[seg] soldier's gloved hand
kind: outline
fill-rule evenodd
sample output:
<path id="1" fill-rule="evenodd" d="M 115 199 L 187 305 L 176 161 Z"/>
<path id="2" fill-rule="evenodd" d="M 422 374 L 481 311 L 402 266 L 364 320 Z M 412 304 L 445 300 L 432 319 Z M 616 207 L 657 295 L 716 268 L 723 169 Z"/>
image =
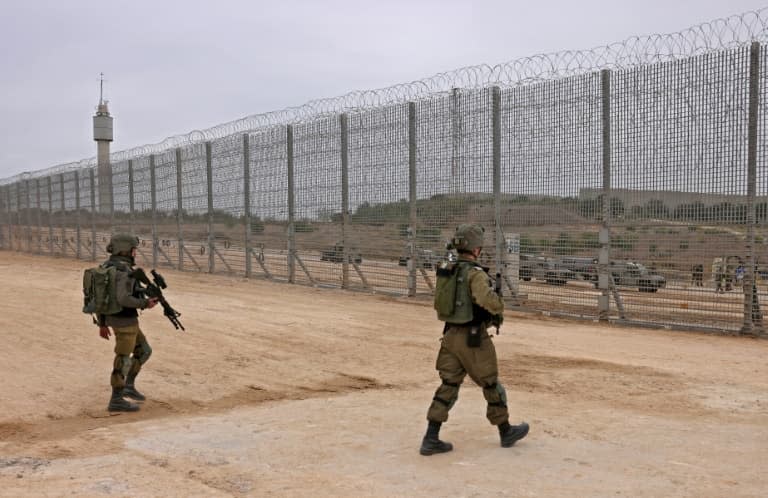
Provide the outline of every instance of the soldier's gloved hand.
<path id="1" fill-rule="evenodd" d="M 157 304 L 159 301 L 159 299 L 157 298 L 149 298 L 147 304 L 146 309 L 150 309 L 157 305 Z"/>
<path id="2" fill-rule="evenodd" d="M 111 334 L 109 327 L 105 326 L 100 326 L 99 329 L 99 334 L 103 339 L 107 340 L 110 338 Z"/>
<path id="3" fill-rule="evenodd" d="M 504 316 L 501 314 L 494 315 L 494 316 L 492 320 L 492 325 L 496 326 L 500 326 L 502 325 L 504 320 Z"/>

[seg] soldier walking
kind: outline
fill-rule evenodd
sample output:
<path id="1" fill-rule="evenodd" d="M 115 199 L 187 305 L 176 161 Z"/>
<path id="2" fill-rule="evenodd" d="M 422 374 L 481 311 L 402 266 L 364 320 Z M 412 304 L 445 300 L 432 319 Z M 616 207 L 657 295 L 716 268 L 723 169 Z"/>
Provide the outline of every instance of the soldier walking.
<path id="1" fill-rule="evenodd" d="M 482 251 L 484 230 L 481 226 L 463 224 L 457 228 L 451 244 L 459 255 L 458 261 L 441 263 L 437 271 L 437 286 L 435 294 L 435 306 L 439 319 L 445 323 L 441 345 L 436 362 L 441 382 L 435 393 L 427 414 L 428 427 L 420 448 L 420 455 L 430 455 L 451 451 L 453 447 L 451 443 L 440 440 L 439 433 L 442 423 L 447 421 L 449 412 L 457 400 L 460 386 L 467 374 L 481 388 L 488 405 L 486 415 L 491 424 L 497 426 L 502 447 L 510 447 L 528 434 L 529 426 L 524 422 L 519 425 L 510 425 L 505 389 L 498 380 L 498 368 L 495 348 L 487 330 L 489 325 L 500 325 L 503 320 L 504 303 L 501 297 L 494 292 L 487 269 L 479 265 L 477 261 Z"/>
<path id="2" fill-rule="evenodd" d="M 145 336 L 139 327 L 138 309 L 151 309 L 158 303 L 158 298 L 146 298 L 142 296 L 138 282 L 132 275 L 139 239 L 133 235 L 124 233 L 113 235 L 107 247 L 110 257 L 102 266 L 114 266 L 116 270 L 116 299 L 122 310 L 114 314 L 98 316 L 99 334 L 102 338 L 108 340 L 111 335 L 110 326 L 115 336 L 115 356 L 110 379 L 112 394 L 107 408 L 111 412 L 120 411 L 131 412 L 139 410 L 140 406 L 123 398 L 129 398 L 136 401 L 143 401 L 147 398 L 135 388 L 135 380 L 143 365 L 150 357 L 152 350 Z"/>

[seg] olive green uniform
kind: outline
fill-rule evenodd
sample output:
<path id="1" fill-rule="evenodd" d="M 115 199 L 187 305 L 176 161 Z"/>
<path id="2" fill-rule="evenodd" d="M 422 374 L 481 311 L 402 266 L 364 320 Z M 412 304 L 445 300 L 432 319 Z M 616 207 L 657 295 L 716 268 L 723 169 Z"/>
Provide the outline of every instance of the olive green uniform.
<path id="1" fill-rule="evenodd" d="M 487 329 L 494 319 L 500 320 L 504 307 L 503 299 L 493 291 L 490 278 L 485 269 L 470 260 L 460 257 L 457 265 L 470 265 L 467 284 L 472 303 L 472 319 L 464 324 L 446 323 L 436 364 L 442 383 L 437 389 L 427 415 L 428 421 L 441 423 L 447 421 L 449 411 L 457 400 L 460 386 L 467 374 L 482 390 L 487 403 L 487 417 L 491 424 L 498 425 L 508 421 L 507 399 L 504 388 L 498 381 L 498 368 L 495 348 Z M 479 337 L 474 348 L 468 344 L 468 334 L 476 333 Z"/>
<path id="2" fill-rule="evenodd" d="M 132 262 L 131 258 L 114 255 L 105 263 L 116 267 L 116 296 L 118 304 L 124 309 L 118 313 L 100 317 L 101 324 L 111 327 L 115 335 L 115 356 L 110 381 L 112 387 L 121 389 L 126 386 L 126 378 L 131 385 L 144 364 L 150 357 L 152 350 L 145 336 L 139 327 L 138 313 L 137 309 L 145 309 L 149 301 L 137 294 L 137 281 L 131 276 Z"/>

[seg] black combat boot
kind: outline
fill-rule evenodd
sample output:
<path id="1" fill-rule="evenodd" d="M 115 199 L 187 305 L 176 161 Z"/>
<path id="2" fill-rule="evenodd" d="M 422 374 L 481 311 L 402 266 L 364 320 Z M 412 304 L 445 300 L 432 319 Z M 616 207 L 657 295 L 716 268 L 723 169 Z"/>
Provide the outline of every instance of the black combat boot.
<path id="1" fill-rule="evenodd" d="M 146 397 L 140 392 L 135 388 L 135 381 L 136 375 L 129 375 L 126 379 L 126 385 L 122 392 L 122 396 L 132 399 L 136 401 L 145 401 Z"/>
<path id="2" fill-rule="evenodd" d="M 519 440 L 525 437 L 529 431 L 529 425 L 524 422 L 518 425 L 510 425 L 507 421 L 498 426 L 499 432 L 500 434 L 501 446 L 505 448 L 511 447 Z"/>
<path id="3" fill-rule="evenodd" d="M 124 399 L 123 398 L 123 389 L 119 388 L 113 388 L 112 395 L 109 402 L 108 407 L 108 411 L 113 412 L 134 412 L 139 410 L 140 408 L 138 405 Z"/>
<path id="4" fill-rule="evenodd" d="M 420 450 L 420 454 L 426 456 L 435 454 L 448 452 L 453 449 L 452 443 L 441 441 L 439 438 L 439 434 L 441 423 L 437 422 L 429 421 L 426 435 L 424 436 Z"/>

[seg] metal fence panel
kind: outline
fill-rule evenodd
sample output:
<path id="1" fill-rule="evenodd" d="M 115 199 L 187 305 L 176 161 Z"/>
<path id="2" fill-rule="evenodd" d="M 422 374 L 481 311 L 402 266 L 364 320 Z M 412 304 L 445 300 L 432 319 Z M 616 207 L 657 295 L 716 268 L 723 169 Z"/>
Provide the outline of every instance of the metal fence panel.
<path id="1" fill-rule="evenodd" d="M 182 188 L 182 198 L 184 242 L 193 267 L 200 270 L 207 270 L 208 253 L 207 236 L 208 232 L 207 223 L 207 189 L 205 148 L 202 143 L 181 148 L 182 172 L 181 178 Z"/>
<path id="2" fill-rule="evenodd" d="M 349 232 L 355 234 L 359 255 L 352 247 L 351 256 L 352 271 L 348 270 L 349 287 L 388 293 L 402 294 L 407 292 L 408 224 L 408 105 L 403 104 L 370 111 L 349 114 L 348 149 Z M 341 219 L 342 210 L 333 213 L 335 219 Z"/>
<path id="3" fill-rule="evenodd" d="M 77 200 L 76 195 L 77 191 L 76 180 L 76 176 L 74 171 L 61 173 L 61 184 L 62 200 L 61 199 L 62 221 L 61 232 L 62 238 L 62 254 L 69 257 L 76 257 L 78 240 L 77 235 Z"/>
<path id="4" fill-rule="evenodd" d="M 501 224 L 513 247 L 508 257 L 513 265 L 510 285 L 518 281 L 521 304 L 533 309 L 592 317 L 597 317 L 597 259 L 600 246 L 598 237 L 602 214 L 596 203 L 583 200 L 582 194 L 587 188 L 599 192 L 602 186 L 601 100 L 599 73 L 594 73 L 502 91 L 502 119 Z"/>
<path id="5" fill-rule="evenodd" d="M 742 280 L 745 260 L 746 210 L 746 153 L 749 50 L 745 48 L 717 53 L 614 73 L 612 104 L 614 111 L 614 145 L 612 181 L 615 218 L 612 236 L 613 275 L 624 296 L 628 319 L 647 322 L 739 328 L 743 308 Z M 643 295 L 657 292 L 659 278 L 667 285 L 654 296 Z"/>
<path id="6" fill-rule="evenodd" d="M 241 135 L 232 135 L 212 142 L 213 164 L 212 172 L 213 202 L 215 227 L 214 242 L 218 256 L 223 264 L 220 269 L 241 274 L 245 274 L 245 245 L 243 224 L 244 220 L 244 204 L 243 195 L 244 185 L 243 154 L 243 144 Z"/>
<path id="7" fill-rule="evenodd" d="M 463 90 L 416 103 L 416 136 L 417 158 L 416 173 L 417 183 L 415 204 L 416 214 L 416 224 L 413 235 L 417 250 L 445 256 L 445 241 L 449 240 L 457 224 L 462 222 L 482 224 L 486 231 L 486 246 L 480 262 L 488 267 L 494 259 L 494 205 L 492 193 L 492 128 L 491 89 Z M 426 278 L 420 278 L 418 292 L 431 292 L 431 284 Z M 422 286 L 422 280 L 428 285 Z"/>
<path id="8" fill-rule="evenodd" d="M 132 191 L 130 183 L 132 162 L 125 160 L 112 165 L 112 188 L 113 214 L 112 229 L 116 232 L 134 232 L 134 222 L 131 207 L 132 206 L 131 199 Z"/>
<path id="9" fill-rule="evenodd" d="M 341 224 L 333 219 L 333 214 L 341 211 L 341 136 L 339 117 L 332 117 L 294 126 L 294 147 L 295 211 L 294 230 L 296 241 L 296 282 L 341 286 L 341 265 L 344 242 L 341 238 Z M 362 250 L 360 238 L 352 236 L 346 243 L 348 251 L 358 252 Z"/>
<path id="10" fill-rule="evenodd" d="M 252 246 L 254 252 L 252 256 L 257 261 L 254 274 L 284 280 L 288 279 L 287 253 L 288 243 L 288 201 L 287 178 L 287 139 L 285 127 L 273 127 L 259 133 L 249 133 L 250 198 Z"/>

